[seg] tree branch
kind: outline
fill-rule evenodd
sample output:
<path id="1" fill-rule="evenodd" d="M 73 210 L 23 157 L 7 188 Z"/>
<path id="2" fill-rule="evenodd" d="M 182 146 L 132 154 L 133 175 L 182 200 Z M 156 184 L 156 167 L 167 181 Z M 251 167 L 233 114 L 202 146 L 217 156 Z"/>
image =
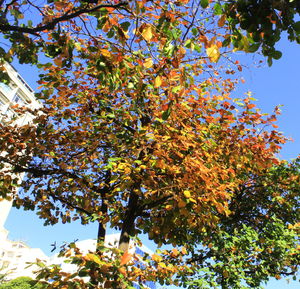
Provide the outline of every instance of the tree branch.
<path id="1" fill-rule="evenodd" d="M 7 24 L 0 24 L 0 31 L 4 32 L 13 31 L 17 32 L 28 33 L 34 35 L 39 35 L 39 31 L 40 32 L 47 30 L 51 30 L 54 29 L 57 24 L 61 22 L 69 20 L 86 13 L 90 13 L 98 10 L 102 8 L 115 8 L 115 9 L 124 7 L 128 5 L 128 2 L 118 2 L 120 3 L 114 5 L 112 4 L 104 4 L 98 5 L 92 8 L 88 9 L 87 8 L 79 10 L 69 14 L 65 14 L 60 17 L 56 18 L 52 21 L 43 25 L 37 26 L 32 28 L 13 25 Z"/>
<path id="2" fill-rule="evenodd" d="M 100 188 L 90 183 L 84 178 L 74 173 L 60 169 L 41 169 L 33 167 L 24 167 L 17 165 L 11 164 L 15 166 L 14 167 L 13 171 L 16 173 L 23 173 L 21 172 L 33 174 L 32 175 L 33 177 L 37 177 L 55 175 L 60 175 L 75 179 L 82 181 L 84 185 L 88 187 L 97 193 L 101 194 L 101 189 L 103 188 Z"/>

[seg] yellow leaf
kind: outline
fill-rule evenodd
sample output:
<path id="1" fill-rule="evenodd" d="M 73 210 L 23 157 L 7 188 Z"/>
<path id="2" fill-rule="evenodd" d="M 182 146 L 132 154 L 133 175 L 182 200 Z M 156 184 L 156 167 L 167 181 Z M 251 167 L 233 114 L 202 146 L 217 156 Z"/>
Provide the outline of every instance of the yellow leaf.
<path id="1" fill-rule="evenodd" d="M 218 61 L 220 56 L 220 52 L 218 46 L 214 44 L 210 46 L 211 47 L 206 48 L 206 51 L 207 55 L 209 58 L 211 62 L 216 62 Z"/>
<path id="2" fill-rule="evenodd" d="M 153 35 L 153 29 L 151 25 L 149 24 L 147 25 L 146 25 L 144 29 L 143 29 L 141 33 L 144 39 L 148 42 L 152 39 Z"/>
<path id="3" fill-rule="evenodd" d="M 192 197 L 191 196 L 191 195 L 190 191 L 186 190 L 183 192 L 185 197 L 188 198 Z"/>
<path id="4" fill-rule="evenodd" d="M 187 253 L 187 251 L 185 247 L 182 247 L 181 250 L 182 254 L 186 255 Z"/>
<path id="5" fill-rule="evenodd" d="M 153 254 L 152 256 L 152 260 L 156 262 L 161 262 L 163 258 L 160 256 L 156 254 Z"/>
<path id="6" fill-rule="evenodd" d="M 85 260 L 90 261 L 92 261 L 98 264 L 103 264 L 103 260 L 102 262 L 99 257 L 97 255 L 90 253 L 85 256 Z"/>
<path id="7" fill-rule="evenodd" d="M 108 58 L 112 57 L 111 56 L 111 53 L 106 49 L 101 49 L 99 50 L 102 55 Z"/>
<path id="8" fill-rule="evenodd" d="M 153 66 L 153 62 L 152 58 L 148 58 L 144 60 L 146 61 L 143 63 L 143 66 L 146 68 L 151 68 Z"/>
<path id="9" fill-rule="evenodd" d="M 165 263 L 161 262 L 160 262 L 157 264 L 163 268 L 166 268 L 167 267 Z"/>
<path id="10" fill-rule="evenodd" d="M 197 202 L 194 198 L 189 198 L 189 201 L 194 203 L 198 203 Z"/>
<path id="11" fill-rule="evenodd" d="M 160 76 L 157 76 L 155 79 L 154 83 L 154 87 L 157 88 L 161 86 L 162 82 L 162 80 Z"/>

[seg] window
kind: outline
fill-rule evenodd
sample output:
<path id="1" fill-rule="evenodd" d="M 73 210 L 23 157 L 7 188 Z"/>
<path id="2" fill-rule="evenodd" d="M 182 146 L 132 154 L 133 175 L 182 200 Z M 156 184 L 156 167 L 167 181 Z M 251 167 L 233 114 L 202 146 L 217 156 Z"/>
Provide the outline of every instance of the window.
<path id="1" fill-rule="evenodd" d="M 2 109 L 5 105 L 5 104 L 1 99 L 0 102 L 0 110 L 2 110 Z"/>
<path id="2" fill-rule="evenodd" d="M 8 85 L 4 83 L 0 82 L 0 88 L 5 94 L 9 94 L 13 89 Z"/>
<path id="3" fill-rule="evenodd" d="M 19 94 L 15 94 L 15 95 L 12 100 L 12 101 L 14 104 L 23 105 L 25 104 L 22 98 L 21 98 Z"/>
<path id="4" fill-rule="evenodd" d="M 9 267 L 10 262 L 8 261 L 4 261 L 3 263 L 3 267 L 2 268 L 4 269 Z"/>

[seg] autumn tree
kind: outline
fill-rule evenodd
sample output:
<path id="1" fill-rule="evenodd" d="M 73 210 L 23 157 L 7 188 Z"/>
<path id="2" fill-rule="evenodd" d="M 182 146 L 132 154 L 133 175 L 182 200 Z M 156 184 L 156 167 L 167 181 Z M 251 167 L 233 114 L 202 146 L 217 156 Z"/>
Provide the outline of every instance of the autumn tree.
<path id="1" fill-rule="evenodd" d="M 44 105 L 43 109 L 29 112 L 35 116 L 32 124 L 16 126 L 13 118 L 1 122 L 0 155 L 2 197 L 14 192 L 14 206 L 37 211 L 46 224 L 66 223 L 80 219 L 83 224 L 94 222 L 99 223 L 97 251 L 84 256 L 74 244 L 61 254 L 78 266 L 78 275 L 64 272 L 57 265 L 41 271 L 40 278 L 51 280 L 48 288 L 130 288 L 133 281 L 142 285 L 145 280 L 186 286 L 234 288 L 256 287 L 271 276 L 278 277 L 296 274 L 299 255 L 299 161 L 291 164 L 280 161 L 276 156 L 286 139 L 276 129 L 275 123 L 279 109 L 267 117 L 256 107 L 250 94 L 233 101 L 231 94 L 237 82 L 232 76 L 236 69 L 241 70 L 239 62 L 230 63 L 228 43 L 229 32 L 225 16 L 219 14 L 218 3 L 203 1 L 142 1 L 118 2 L 54 1 L 42 6 L 29 2 L 12 2 L 7 4 L 3 1 L 5 16 L 12 15 L 14 20 L 0 24 L 0 28 L 12 44 L 8 52 L 3 52 L 4 60 L 15 55 L 23 62 L 36 63 L 40 52 L 51 59 L 38 64 L 41 70 L 39 97 Z M 130 238 L 137 238 L 142 232 L 160 246 L 166 244 L 173 247 L 150 256 L 130 256 L 128 250 Z M 119 249 L 107 249 L 103 245 L 107 225 L 120 231 Z M 33 24 L 25 22 L 28 6 L 40 12 Z M 27 173 L 18 191 L 13 191 L 19 173 Z M 143 258 L 143 269 L 133 262 Z M 15 106 L 15 111 L 20 114 L 24 108 Z"/>
<path id="2" fill-rule="evenodd" d="M 38 63 L 38 52 L 42 52 L 47 55 L 53 57 L 59 54 L 65 54 L 66 49 L 72 55 L 73 48 L 65 42 L 64 32 L 61 28 L 65 22 L 75 23 L 78 30 L 78 18 L 82 25 L 87 14 L 97 17 L 97 13 L 106 9 L 118 9 L 122 11 L 132 12 L 132 3 L 128 1 L 57 1 L 53 0 L 36 3 L 32 1 L 0 1 L 1 17 L 0 30 L 2 34 L 8 41 L 0 46 L 0 57 L 10 61 L 15 54 L 21 63 Z M 183 1 L 165 1 L 166 6 L 170 4 L 177 10 L 183 11 L 191 8 L 189 12 L 192 20 L 188 25 L 186 21 L 185 28 L 193 29 L 196 21 L 200 18 L 203 11 L 210 8 L 214 10 L 214 14 L 221 17 L 218 24 L 228 32 L 222 44 L 224 47 L 229 46 L 248 52 L 256 52 L 259 48 L 264 56 L 268 56 L 268 62 L 271 66 L 273 59 L 279 59 L 283 54 L 274 47 L 285 31 L 288 35 L 288 39 L 299 43 L 300 31 L 300 22 L 298 18 L 300 11 L 299 1 L 267 0 L 259 1 L 253 0 L 223 1 L 201 0 L 192 2 L 185 0 Z M 60 40 L 58 46 L 45 41 L 49 31 L 53 31 Z M 160 1 L 143 1 L 156 5 L 161 6 Z"/>

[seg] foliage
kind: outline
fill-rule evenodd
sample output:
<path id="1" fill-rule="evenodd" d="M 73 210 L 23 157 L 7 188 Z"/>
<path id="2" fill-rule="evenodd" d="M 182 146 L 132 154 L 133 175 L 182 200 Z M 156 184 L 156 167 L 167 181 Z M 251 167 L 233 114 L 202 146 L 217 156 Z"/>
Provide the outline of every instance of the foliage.
<path id="1" fill-rule="evenodd" d="M 279 40 L 283 32 L 287 32 L 290 41 L 300 41 L 300 21 L 296 21 L 300 11 L 299 1 L 267 0 L 259 1 L 253 0 L 223 1 L 204 0 L 194 1 L 185 0 L 177 1 L 89 1 L 67 1 L 55 0 L 36 3 L 20 1 L 15 1 L 1 1 L 1 17 L 0 30 L 7 42 L 0 49 L 0 56 L 9 62 L 15 54 L 21 63 L 37 64 L 39 52 L 51 57 L 62 55 L 70 60 L 74 49 L 74 44 L 68 40 L 68 34 L 76 31 L 83 30 L 83 35 L 87 33 L 87 25 L 84 24 L 88 15 L 94 18 L 98 29 L 105 27 L 111 40 L 115 38 L 124 38 L 120 43 L 124 42 L 134 27 L 130 25 L 142 14 L 147 18 L 139 18 L 141 25 L 144 20 L 149 21 L 156 13 L 158 26 L 153 23 L 149 26 L 145 23 L 134 34 L 136 38 L 138 32 L 149 41 L 161 32 L 170 33 L 175 41 L 179 38 L 182 30 L 177 30 L 175 22 L 180 22 L 185 31 L 181 36 L 186 40 L 185 46 L 191 46 L 198 51 L 201 50 L 201 46 L 193 42 L 203 35 L 208 36 L 202 29 L 205 21 L 208 25 L 211 19 L 217 18 L 215 24 L 224 31 L 223 47 L 233 45 L 234 49 L 249 52 L 256 52 L 261 46 L 262 54 L 268 57 L 268 63 L 272 65 L 272 59 L 279 59 L 283 53 L 275 49 L 275 45 Z M 133 22 L 124 21 L 120 27 L 111 28 L 107 22 L 106 11 L 118 11 Z M 218 60 L 219 51 L 213 40 L 209 45 L 208 56 L 212 50 L 212 59 Z M 65 21 L 71 23 L 69 30 L 64 26 Z M 49 39 L 46 38 L 49 32 L 53 36 Z M 163 41 L 170 37 L 163 35 Z M 52 37 L 59 42 L 51 42 Z M 152 6 L 149 12 L 145 11 Z M 209 42 L 204 41 L 207 47 Z M 191 15 L 190 20 L 186 15 Z"/>
<path id="2" fill-rule="evenodd" d="M 300 21 L 298 21 L 300 10 L 299 1 L 265 0 L 261 1 L 251 0 L 240 0 L 236 1 L 224 1 L 225 3 L 222 8 L 226 15 L 229 25 L 232 30 L 231 40 L 237 48 L 251 52 L 256 51 L 262 44 L 262 51 L 263 55 L 268 56 L 268 61 L 271 66 L 272 63 L 272 59 L 279 59 L 282 54 L 280 51 L 276 50 L 274 46 L 280 39 L 283 32 L 287 32 L 289 40 L 300 43 Z M 243 30 L 248 33 L 244 35 Z"/>
<path id="3" fill-rule="evenodd" d="M 19 277 L 17 278 L 2 284 L 0 284 L 0 288 L 3 289 L 32 289 L 30 288 L 40 289 L 44 288 L 42 284 L 36 284 L 36 281 L 35 281 L 29 277 Z"/>
<path id="4" fill-rule="evenodd" d="M 134 281 L 142 285 L 146 281 L 188 286 L 235 288 L 256 287 L 271 276 L 296 275 L 299 253 L 299 161 L 289 164 L 278 160 L 277 154 L 286 140 L 274 124 L 279 111 L 277 107 L 272 115 L 265 115 L 254 104 L 251 94 L 236 100 L 231 95 L 237 82 L 232 75 L 243 67 L 238 62 L 228 65 L 228 28 L 214 1 L 182 1 L 142 1 L 122 2 L 50 1 L 46 6 L 36 7 L 31 2 L 6 4 L 6 15 L 12 15 L 14 24 L 0 24 L 0 28 L 11 42 L 11 49 L 2 55 L 7 59 L 16 54 L 21 62 L 37 63 L 39 50 L 51 59 L 39 64 L 41 71 L 39 97 L 45 106 L 41 111 L 29 111 L 34 117 L 33 123 L 18 127 L 9 118 L 0 124 L 1 195 L 6 198 L 13 191 L 15 195 L 14 206 L 36 211 L 46 224 L 65 223 L 80 219 L 83 224 L 97 222 L 99 226 L 97 251 L 84 254 L 73 244 L 60 254 L 79 267 L 75 273 L 62 272 L 60 266 L 42 267 L 39 277 L 49 281 L 48 288 L 130 288 Z M 151 256 L 131 255 L 129 248 L 130 238 L 137 238 L 143 232 L 158 245 L 170 245 L 172 249 L 159 251 Z M 107 249 L 103 245 L 107 225 L 120 231 L 119 248 Z M 39 24 L 26 23 L 26 4 L 41 12 Z M 28 173 L 21 185 L 21 190 L 16 194 L 19 173 Z M 15 110 L 19 113 L 27 109 L 16 106 Z"/>

